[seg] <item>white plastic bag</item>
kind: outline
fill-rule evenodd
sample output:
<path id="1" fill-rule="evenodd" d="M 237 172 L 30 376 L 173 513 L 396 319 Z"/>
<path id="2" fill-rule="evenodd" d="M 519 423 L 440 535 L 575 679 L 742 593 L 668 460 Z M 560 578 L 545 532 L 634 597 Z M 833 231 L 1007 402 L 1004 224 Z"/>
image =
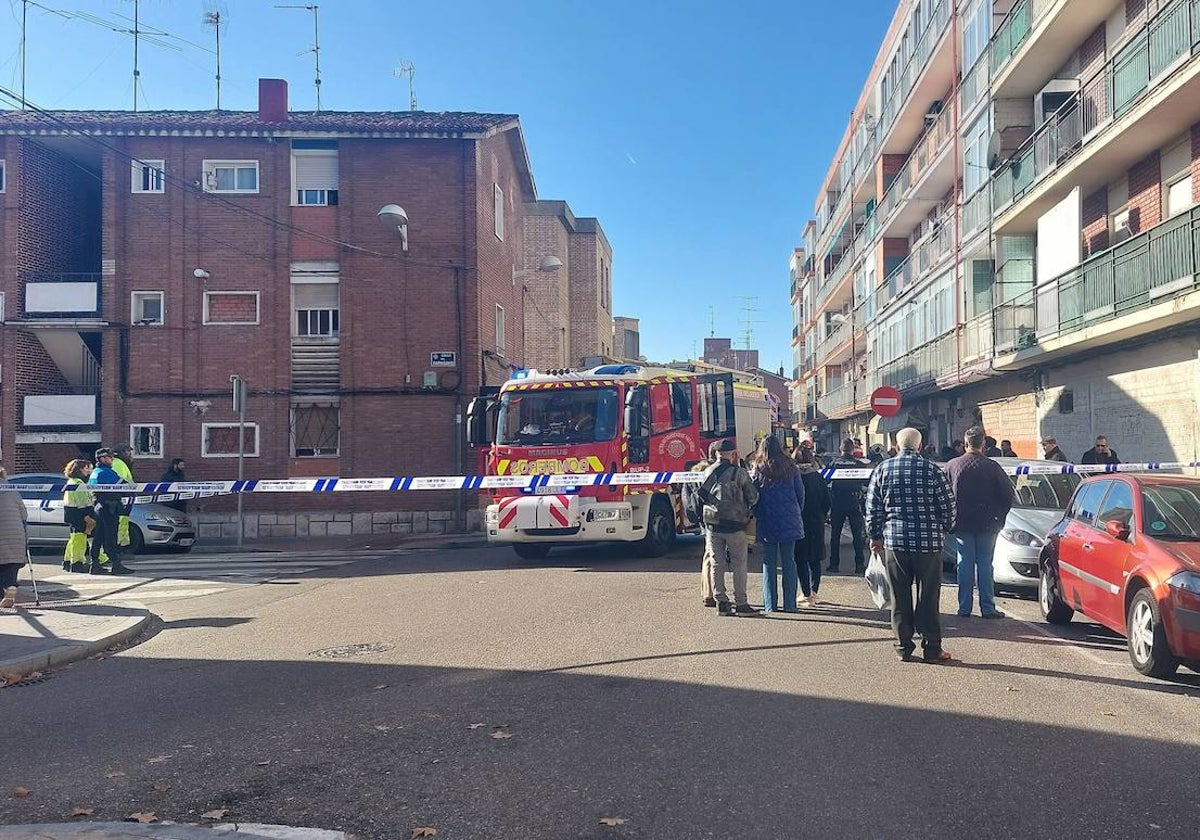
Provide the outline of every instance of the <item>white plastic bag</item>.
<path id="1" fill-rule="evenodd" d="M 874 602 L 879 609 L 891 609 L 893 598 L 892 587 L 882 555 L 872 551 L 864 576 Z"/>

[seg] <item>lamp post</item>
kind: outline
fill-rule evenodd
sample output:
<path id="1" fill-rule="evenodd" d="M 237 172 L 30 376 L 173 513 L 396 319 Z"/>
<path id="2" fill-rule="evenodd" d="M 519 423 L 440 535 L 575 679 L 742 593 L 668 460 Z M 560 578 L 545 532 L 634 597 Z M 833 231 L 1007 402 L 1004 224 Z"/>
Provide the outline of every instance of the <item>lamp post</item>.
<path id="1" fill-rule="evenodd" d="M 562 260 L 554 255 L 547 255 L 541 259 L 538 266 L 519 269 L 514 265 L 512 271 L 512 282 L 514 286 L 517 279 L 541 273 L 555 273 L 563 266 Z M 523 322 L 522 327 L 522 364 L 528 364 L 527 355 L 527 331 Z M 525 319 L 526 297 L 528 290 L 528 285 L 522 284 L 522 318 Z M 563 341 L 563 366 L 567 368 L 566 355 L 567 351 L 564 328 Z M 543 319 L 550 320 L 543 315 Z"/>

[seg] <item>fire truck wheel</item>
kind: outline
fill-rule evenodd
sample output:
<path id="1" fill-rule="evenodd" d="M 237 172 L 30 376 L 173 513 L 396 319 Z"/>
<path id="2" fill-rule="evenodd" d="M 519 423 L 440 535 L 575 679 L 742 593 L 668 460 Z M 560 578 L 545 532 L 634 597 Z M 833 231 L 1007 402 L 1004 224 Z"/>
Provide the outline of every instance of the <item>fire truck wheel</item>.
<path id="1" fill-rule="evenodd" d="M 529 543 L 514 543 L 513 548 L 518 557 L 524 560 L 538 560 L 547 557 L 550 552 L 551 546 L 543 544 Z"/>
<path id="2" fill-rule="evenodd" d="M 668 498 L 664 495 L 656 495 L 651 504 L 645 537 L 641 541 L 642 553 L 649 557 L 656 557 L 664 555 L 672 548 L 676 535 L 676 524 L 673 508 Z"/>

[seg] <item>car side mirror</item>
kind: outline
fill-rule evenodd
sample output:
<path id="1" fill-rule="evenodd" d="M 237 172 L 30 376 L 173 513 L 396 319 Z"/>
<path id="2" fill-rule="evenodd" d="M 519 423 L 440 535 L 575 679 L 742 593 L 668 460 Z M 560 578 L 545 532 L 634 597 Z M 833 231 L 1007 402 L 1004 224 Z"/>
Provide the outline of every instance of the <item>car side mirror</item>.
<path id="1" fill-rule="evenodd" d="M 1108 534 L 1116 539 L 1123 541 L 1127 541 L 1130 535 L 1130 528 L 1127 524 L 1119 520 L 1108 520 L 1105 524 L 1105 529 Z"/>

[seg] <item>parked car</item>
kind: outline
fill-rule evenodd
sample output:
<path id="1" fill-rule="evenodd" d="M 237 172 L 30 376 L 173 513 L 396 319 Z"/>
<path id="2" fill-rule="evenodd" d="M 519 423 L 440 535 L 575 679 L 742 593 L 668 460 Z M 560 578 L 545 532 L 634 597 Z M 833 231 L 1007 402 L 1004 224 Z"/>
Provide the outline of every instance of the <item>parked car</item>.
<path id="1" fill-rule="evenodd" d="M 188 552 L 195 542 L 196 530 L 192 521 L 185 513 L 158 503 L 134 504 L 130 519 L 130 551 L 136 555 L 147 549 L 165 549 Z M 29 545 L 33 547 L 65 548 L 69 532 L 63 513 L 62 492 L 18 489 L 27 509 Z M 8 483 L 16 485 L 35 485 L 61 483 L 65 480 L 61 474 L 45 473 L 26 473 L 9 476 Z"/>
<path id="2" fill-rule="evenodd" d="M 1015 490 L 1015 501 L 997 538 L 993 562 L 994 579 L 997 586 L 1006 588 L 1036 590 L 1039 577 L 1039 558 L 1048 532 L 1061 518 L 1071 496 L 1081 480 L 1079 475 L 1072 473 L 1009 475 Z M 1029 462 L 1013 458 L 995 458 L 997 462 L 1008 470 Z M 955 560 L 952 540 L 948 538 L 945 549 L 947 566 L 954 566 Z"/>
<path id="3" fill-rule="evenodd" d="M 1171 675 L 1181 663 L 1200 671 L 1200 479 L 1185 476 L 1120 474 L 1093 476 L 1082 481 L 1061 521 L 1053 527 L 1041 557 L 1039 599 L 1043 615 L 1050 624 L 1066 624 L 1076 611 L 1126 637 L 1131 664 L 1143 675 L 1162 677 Z"/>

